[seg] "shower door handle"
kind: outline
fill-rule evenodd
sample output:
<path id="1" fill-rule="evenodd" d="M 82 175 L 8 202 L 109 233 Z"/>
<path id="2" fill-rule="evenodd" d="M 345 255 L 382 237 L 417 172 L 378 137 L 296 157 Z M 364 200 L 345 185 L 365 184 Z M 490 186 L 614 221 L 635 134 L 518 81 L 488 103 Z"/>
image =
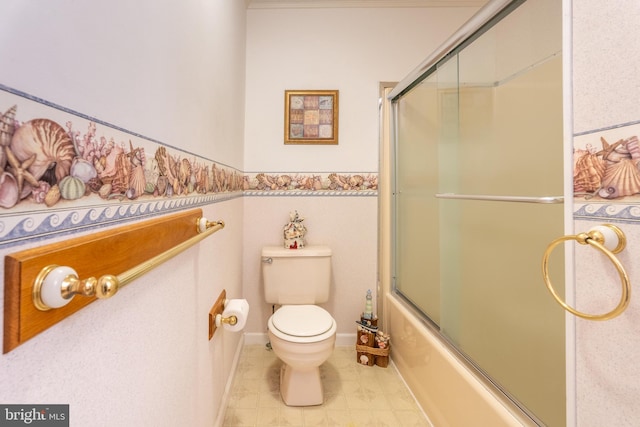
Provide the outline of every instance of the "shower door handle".
<path id="1" fill-rule="evenodd" d="M 539 197 L 519 196 L 509 196 L 487 195 L 472 195 L 466 194 L 444 193 L 437 193 L 434 197 L 445 199 L 469 200 L 488 201 L 513 202 L 528 203 L 551 204 L 555 204 L 564 203 L 564 196 L 543 196 Z"/>

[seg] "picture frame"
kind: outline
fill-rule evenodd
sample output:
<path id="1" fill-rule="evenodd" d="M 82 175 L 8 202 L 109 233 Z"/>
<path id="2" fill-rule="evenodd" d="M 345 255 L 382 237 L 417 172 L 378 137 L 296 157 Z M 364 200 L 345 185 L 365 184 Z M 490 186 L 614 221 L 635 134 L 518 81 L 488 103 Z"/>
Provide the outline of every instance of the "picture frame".
<path id="1" fill-rule="evenodd" d="M 339 90 L 285 90 L 285 111 L 284 144 L 338 144 L 339 94 Z"/>

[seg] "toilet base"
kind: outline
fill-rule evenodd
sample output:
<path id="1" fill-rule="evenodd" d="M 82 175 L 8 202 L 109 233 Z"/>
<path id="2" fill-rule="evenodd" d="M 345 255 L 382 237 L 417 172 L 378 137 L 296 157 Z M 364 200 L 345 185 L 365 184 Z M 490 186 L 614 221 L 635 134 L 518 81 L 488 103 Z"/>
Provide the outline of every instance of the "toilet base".
<path id="1" fill-rule="evenodd" d="M 321 405 L 323 402 L 323 388 L 320 376 L 319 367 L 302 370 L 295 370 L 290 366 L 283 363 L 280 373 L 280 392 L 284 402 L 288 406 L 308 406 Z"/>

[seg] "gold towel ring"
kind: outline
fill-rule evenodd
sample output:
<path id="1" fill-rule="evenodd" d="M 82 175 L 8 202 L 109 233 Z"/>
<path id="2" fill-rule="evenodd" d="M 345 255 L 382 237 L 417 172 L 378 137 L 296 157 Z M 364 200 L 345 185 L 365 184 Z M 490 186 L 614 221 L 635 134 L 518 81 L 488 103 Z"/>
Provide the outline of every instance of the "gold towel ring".
<path id="1" fill-rule="evenodd" d="M 614 254 L 621 252 L 626 247 L 626 238 L 623 232 L 617 226 L 610 224 L 603 224 L 603 226 L 594 228 L 583 234 L 564 236 L 557 239 L 550 243 L 543 256 L 542 264 L 543 278 L 548 289 L 557 302 L 567 311 L 581 318 L 597 321 L 608 320 L 620 315 L 629 306 L 631 289 L 628 276 L 623 266 Z M 550 281 L 548 270 L 548 259 L 551 253 L 556 246 L 561 243 L 570 240 L 575 240 L 579 243 L 584 245 L 588 244 L 596 248 L 611 260 L 618 272 L 622 283 L 622 291 L 619 304 L 612 311 L 602 314 L 588 314 L 579 311 L 570 306 L 558 296 Z M 616 247 L 610 250 L 605 247 L 605 233 L 609 234 L 613 231 L 618 240 Z"/>

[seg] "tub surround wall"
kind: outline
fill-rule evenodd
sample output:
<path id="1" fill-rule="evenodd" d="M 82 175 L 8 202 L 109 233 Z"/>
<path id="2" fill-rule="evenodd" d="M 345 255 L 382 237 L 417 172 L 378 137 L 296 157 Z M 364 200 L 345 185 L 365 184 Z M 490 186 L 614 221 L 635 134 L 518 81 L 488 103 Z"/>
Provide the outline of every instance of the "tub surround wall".
<path id="1" fill-rule="evenodd" d="M 634 41 L 640 16 L 640 5 L 635 1 L 602 2 L 597 0 L 581 0 L 572 2 L 573 24 L 572 32 L 573 40 L 573 125 L 574 145 L 577 150 L 589 144 L 598 150 L 602 148 L 601 137 L 610 143 L 635 136 L 640 138 L 640 120 L 637 104 L 640 94 L 637 75 L 640 68 L 640 45 Z M 576 414 L 572 424 L 582 427 L 614 426 L 634 426 L 640 418 L 639 392 L 640 376 L 636 355 L 640 353 L 640 333 L 637 326 L 640 313 L 640 302 L 637 292 L 632 295 L 629 307 L 620 317 L 604 322 L 593 322 L 569 317 L 568 321 L 575 326 L 575 408 L 569 408 Z M 626 269 L 635 292 L 640 281 L 640 272 L 637 265 L 637 255 L 640 251 L 640 216 L 637 211 L 638 195 L 610 200 L 575 198 L 574 232 L 582 232 L 600 223 L 611 222 L 619 226 L 627 235 L 627 248 L 618 257 Z M 575 297 L 579 307 L 598 313 L 610 310 L 619 301 L 620 285 L 618 275 L 605 258 L 596 251 L 576 247 L 575 284 Z"/>

